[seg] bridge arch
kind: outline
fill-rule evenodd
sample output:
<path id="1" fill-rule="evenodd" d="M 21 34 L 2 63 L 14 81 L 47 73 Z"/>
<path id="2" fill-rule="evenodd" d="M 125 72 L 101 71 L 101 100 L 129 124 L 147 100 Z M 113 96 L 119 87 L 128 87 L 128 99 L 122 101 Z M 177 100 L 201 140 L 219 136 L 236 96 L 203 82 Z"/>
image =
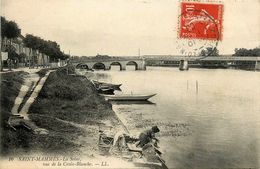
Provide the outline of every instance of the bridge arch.
<path id="1" fill-rule="evenodd" d="M 89 69 L 88 65 L 86 64 L 78 64 L 77 66 L 76 64 L 76 69 Z"/>
<path id="2" fill-rule="evenodd" d="M 96 69 L 101 70 L 99 69 L 103 70 L 106 70 L 106 68 L 105 64 L 101 62 L 96 62 L 98 63 L 93 64 L 92 69 Z"/>
<path id="3" fill-rule="evenodd" d="M 80 69 L 82 65 L 81 63 L 76 65 L 76 69 Z"/>
<path id="4" fill-rule="evenodd" d="M 87 65 L 89 69 L 100 69 L 107 70 L 111 69 L 111 66 L 114 65 L 118 65 L 120 66 L 120 70 L 126 70 L 127 65 L 128 67 L 131 66 L 131 69 L 134 70 L 145 70 L 146 68 L 145 60 L 144 59 L 134 58 L 111 58 L 113 59 L 95 60 L 96 59 L 91 60 L 81 61 L 80 63 L 77 61 L 72 62 L 72 63 L 76 68 L 80 68 L 82 64 L 83 65 Z"/>
<path id="5" fill-rule="evenodd" d="M 78 64 L 74 67 L 77 69 L 81 68 L 81 64 Z"/>
<path id="6" fill-rule="evenodd" d="M 115 65 L 120 67 L 120 70 L 124 69 L 123 68 L 121 63 L 119 62 L 112 62 L 110 65 L 110 70 L 112 65 L 113 67 Z"/>
<path id="7" fill-rule="evenodd" d="M 82 64 L 81 67 L 82 69 L 86 69 L 89 70 L 89 68 L 87 64 Z"/>
<path id="8" fill-rule="evenodd" d="M 126 66 L 133 66 L 131 65 L 135 66 L 135 70 L 138 70 L 138 64 L 134 61 L 130 61 L 126 63 Z"/>

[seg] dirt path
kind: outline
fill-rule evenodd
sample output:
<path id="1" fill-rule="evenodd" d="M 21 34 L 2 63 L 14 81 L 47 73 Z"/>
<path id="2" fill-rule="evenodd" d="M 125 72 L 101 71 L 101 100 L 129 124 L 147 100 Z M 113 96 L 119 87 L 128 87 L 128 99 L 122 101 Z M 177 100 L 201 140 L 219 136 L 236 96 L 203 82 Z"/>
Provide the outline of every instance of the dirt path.
<path id="1" fill-rule="evenodd" d="M 22 85 L 19 93 L 15 100 L 14 105 L 12 108 L 11 113 L 14 114 L 14 115 L 19 113 L 18 110 L 18 109 L 26 95 L 29 89 L 33 82 L 33 85 L 34 83 L 33 89 L 39 79 L 40 78 L 38 74 L 34 73 L 30 73 L 26 78 L 24 84 Z"/>
<path id="2" fill-rule="evenodd" d="M 45 82 L 51 71 L 47 72 L 45 76 L 42 78 L 41 78 L 39 82 L 38 83 L 39 78 L 39 75 L 37 79 L 38 84 L 35 83 L 36 86 L 32 88 L 34 89 L 28 100 L 26 102 L 19 113 L 20 114 L 24 117 L 25 121 L 26 120 L 30 119 L 28 117 L 28 112 L 30 107 L 35 100 L 38 96 L 38 95 L 42 88 Z"/>
<path id="3" fill-rule="evenodd" d="M 29 73 L 28 77 L 25 80 L 24 84 L 22 85 L 19 93 L 15 100 L 14 105 L 12 108 L 11 113 L 14 115 L 22 117 L 23 118 L 14 118 L 10 117 L 8 122 L 12 125 L 18 125 L 22 123 L 23 124 L 27 127 L 31 129 L 34 133 L 42 134 L 46 134 L 49 132 L 45 129 L 43 129 L 38 127 L 29 119 L 28 112 L 30 107 L 37 97 L 49 75 L 52 71 L 48 71 L 44 77 L 40 78 L 40 77 L 36 72 L 40 71 L 38 70 L 40 69 L 25 69 L 27 70 L 22 70 Z M 31 88 L 32 92 L 31 94 L 24 104 L 20 111 L 18 112 L 19 107 L 22 103 L 24 100 L 26 95 L 29 91 L 30 87 L 33 83 L 33 87 Z"/>

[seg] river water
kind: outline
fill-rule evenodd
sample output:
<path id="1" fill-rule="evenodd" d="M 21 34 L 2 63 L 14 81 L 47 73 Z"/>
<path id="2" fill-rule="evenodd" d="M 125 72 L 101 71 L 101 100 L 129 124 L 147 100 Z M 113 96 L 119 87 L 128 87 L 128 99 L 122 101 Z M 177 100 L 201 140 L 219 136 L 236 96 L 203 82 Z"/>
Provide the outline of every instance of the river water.
<path id="1" fill-rule="evenodd" d="M 132 134 L 136 134 L 154 125 L 158 125 L 161 131 L 158 135 L 160 141 L 159 146 L 167 165 L 171 168 L 212 168 L 259 167 L 259 150 L 260 96 L 260 72 L 223 69 L 191 69 L 188 71 L 179 71 L 178 68 L 154 67 L 147 67 L 147 71 L 132 71 L 131 69 L 126 71 L 117 71 L 115 66 L 109 71 L 98 71 L 95 77 L 97 80 L 114 83 L 122 83 L 121 89 L 123 93 L 144 94 L 156 93 L 157 95 L 150 99 L 150 102 L 132 103 L 113 102 L 113 108 L 125 125 Z"/>

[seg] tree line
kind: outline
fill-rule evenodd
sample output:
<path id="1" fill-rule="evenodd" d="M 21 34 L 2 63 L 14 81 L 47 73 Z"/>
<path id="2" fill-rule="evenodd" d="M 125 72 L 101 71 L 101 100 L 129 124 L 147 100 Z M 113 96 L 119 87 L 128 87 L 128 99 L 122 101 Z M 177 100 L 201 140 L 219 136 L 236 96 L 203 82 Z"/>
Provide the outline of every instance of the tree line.
<path id="1" fill-rule="evenodd" d="M 254 57 L 260 56 L 260 47 L 257 47 L 252 49 L 240 48 L 235 48 L 234 52 L 235 53 L 231 55 L 233 56 L 237 56 L 252 57 L 256 56 Z M 203 49 L 201 52 L 200 56 L 219 56 L 219 50 L 216 48 L 212 48 L 208 47 L 210 48 Z"/>
<path id="2" fill-rule="evenodd" d="M 240 49 L 236 48 L 235 50 L 235 54 L 234 52 L 233 56 L 260 56 L 260 47 L 257 47 L 253 49 L 239 48 Z"/>
<path id="3" fill-rule="evenodd" d="M 46 40 L 43 39 L 37 36 L 35 36 L 31 34 L 27 34 L 24 39 L 23 41 L 26 47 L 27 47 L 31 48 L 35 50 L 39 50 L 39 52 L 43 53 L 49 56 L 52 62 L 53 61 L 58 61 L 56 60 L 61 59 L 63 60 L 69 58 L 69 55 L 63 53 L 60 49 L 60 47 L 58 43 L 54 41 Z"/>
<path id="4" fill-rule="evenodd" d="M 69 55 L 65 54 L 61 51 L 60 46 L 56 41 L 46 40 L 42 39 L 41 37 L 35 36 L 31 34 L 26 34 L 25 38 L 23 38 L 23 42 L 25 46 L 26 47 L 34 49 L 32 50 L 37 50 L 42 53 L 43 53 L 49 56 L 51 61 L 56 61 L 59 59 L 65 59 L 69 58 Z M 8 40 L 9 46 L 6 50 L 7 51 L 10 53 L 13 53 L 13 50 L 11 44 L 13 40 L 21 35 L 21 30 L 16 22 L 7 20 L 3 17 L 1 16 L 1 35 L 2 40 L 6 38 Z"/>

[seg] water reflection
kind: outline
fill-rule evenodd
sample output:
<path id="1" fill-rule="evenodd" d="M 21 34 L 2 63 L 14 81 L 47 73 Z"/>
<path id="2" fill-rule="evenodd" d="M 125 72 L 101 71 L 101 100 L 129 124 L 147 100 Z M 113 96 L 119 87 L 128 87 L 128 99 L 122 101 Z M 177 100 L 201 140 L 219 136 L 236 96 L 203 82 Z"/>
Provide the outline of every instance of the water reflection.
<path id="1" fill-rule="evenodd" d="M 111 65 L 110 68 L 111 71 L 122 71 L 120 65 Z M 126 71 L 135 71 L 136 70 L 136 66 L 138 65 L 126 65 Z"/>
<path id="2" fill-rule="evenodd" d="M 126 65 L 126 70 L 129 71 L 136 71 L 137 67 L 137 65 L 135 64 L 130 65 L 132 64 L 128 65 Z"/>
<path id="3" fill-rule="evenodd" d="M 120 65 L 111 65 L 110 68 L 111 71 L 120 71 Z"/>

